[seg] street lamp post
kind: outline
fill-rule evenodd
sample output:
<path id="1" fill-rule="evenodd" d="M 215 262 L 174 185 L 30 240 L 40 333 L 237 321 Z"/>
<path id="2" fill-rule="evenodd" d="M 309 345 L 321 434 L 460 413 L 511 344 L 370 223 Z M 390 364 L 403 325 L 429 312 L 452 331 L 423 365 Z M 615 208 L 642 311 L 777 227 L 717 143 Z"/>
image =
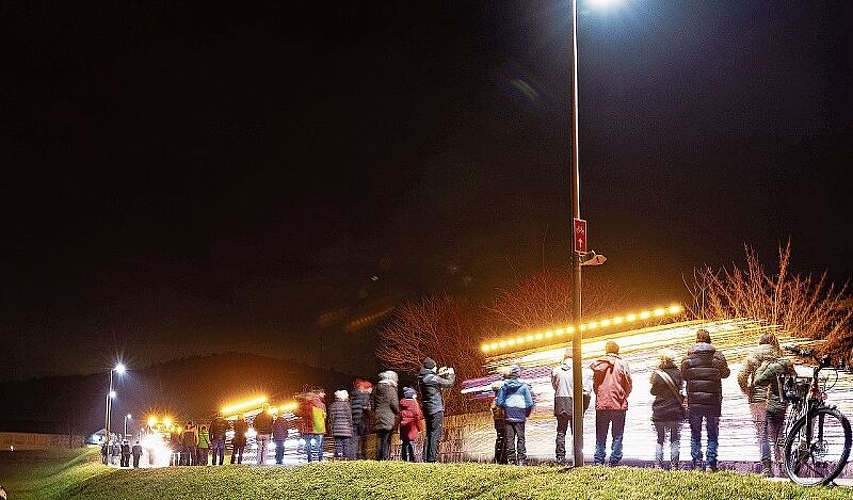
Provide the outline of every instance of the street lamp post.
<path id="1" fill-rule="evenodd" d="M 104 442 L 109 446 L 111 411 L 111 403 L 113 398 L 115 398 L 116 394 L 113 388 L 113 373 L 123 374 L 126 370 L 124 363 L 118 363 L 115 367 L 110 370 L 109 377 L 109 390 L 106 396 L 105 423 L 104 436 Z"/>
<path id="2" fill-rule="evenodd" d="M 573 243 L 572 265 L 573 320 L 574 324 L 572 357 L 573 375 L 573 418 L 572 422 L 574 467 L 582 467 L 584 462 L 583 445 L 583 418 L 582 345 L 582 333 L 579 327 L 581 323 L 581 254 Z M 580 220 L 580 198 L 578 137 L 578 79 L 577 8 L 577 0 L 572 0 L 572 19 L 571 40 L 572 60 L 571 87 L 572 155 L 571 159 L 572 167 L 572 208 L 574 220 Z M 574 221 L 572 231 L 572 239 L 574 242 Z"/>
<path id="3" fill-rule="evenodd" d="M 128 421 L 132 418 L 131 414 L 127 414 L 124 420 L 124 434 L 125 438 L 128 437 Z"/>

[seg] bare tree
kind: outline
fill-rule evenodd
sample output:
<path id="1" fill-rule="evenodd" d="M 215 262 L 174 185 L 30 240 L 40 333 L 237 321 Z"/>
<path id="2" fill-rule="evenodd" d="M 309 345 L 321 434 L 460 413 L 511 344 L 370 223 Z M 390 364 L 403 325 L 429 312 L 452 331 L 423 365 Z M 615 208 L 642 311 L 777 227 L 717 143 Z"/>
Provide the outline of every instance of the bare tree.
<path id="1" fill-rule="evenodd" d="M 487 311 L 486 320 L 486 329 L 497 335 L 511 331 L 541 329 L 554 325 L 571 323 L 573 319 L 572 277 L 570 272 L 544 271 L 519 281 L 508 288 L 498 289 L 494 301 L 483 307 Z M 588 279 L 583 281 L 583 296 L 582 300 L 583 316 L 589 318 L 622 310 L 626 305 L 629 296 L 614 286 L 600 281 Z"/>
<path id="2" fill-rule="evenodd" d="M 470 307 L 449 295 L 444 295 L 404 301 L 395 311 L 388 325 L 379 331 L 380 345 L 377 351 L 378 358 L 389 368 L 414 375 L 420 370 L 422 359 L 428 356 L 434 359 L 439 366 L 452 366 L 455 370 L 458 381 L 483 375 L 484 360 L 479 348 L 479 336 L 476 329 L 476 308 Z M 447 391 L 446 401 L 449 411 L 462 410 L 467 406 L 467 400 L 457 391 Z"/>
<path id="3" fill-rule="evenodd" d="M 780 244 L 778 253 L 779 261 L 777 273 L 769 274 L 759 260 L 757 253 L 750 246 L 745 246 L 747 268 L 743 269 L 733 265 L 731 269 L 714 270 L 707 266 L 694 272 L 694 282 L 687 285 L 694 299 L 694 307 L 691 311 L 694 317 L 712 319 L 728 319 L 740 317 L 754 318 L 782 326 L 794 335 L 801 337 L 828 340 L 823 347 L 823 352 L 836 352 L 848 344 L 853 323 L 853 309 L 844 306 L 849 300 L 846 284 L 838 288 L 827 280 L 826 271 L 819 277 L 794 275 L 790 273 L 791 246 L 789 241 L 783 248 Z"/>

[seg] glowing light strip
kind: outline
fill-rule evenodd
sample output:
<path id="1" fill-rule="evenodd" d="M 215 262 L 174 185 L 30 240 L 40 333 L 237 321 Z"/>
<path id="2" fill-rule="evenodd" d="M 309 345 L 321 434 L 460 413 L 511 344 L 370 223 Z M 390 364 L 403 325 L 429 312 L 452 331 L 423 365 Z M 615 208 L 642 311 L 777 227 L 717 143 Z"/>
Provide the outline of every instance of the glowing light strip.
<path id="1" fill-rule="evenodd" d="M 494 352 L 517 348 L 545 340 L 550 341 L 572 335 L 575 331 L 575 327 L 570 324 L 563 327 L 525 334 L 484 343 L 481 346 L 481 351 L 486 354 Z M 683 307 L 679 305 L 672 305 L 668 307 L 663 307 L 622 315 L 581 324 L 578 329 L 583 332 L 623 325 L 658 317 L 671 316 L 677 315 L 683 312 Z"/>
<path id="2" fill-rule="evenodd" d="M 235 404 L 227 407 L 223 407 L 222 412 L 224 414 L 230 414 L 235 413 L 242 409 L 251 408 L 257 407 L 267 402 L 267 396 L 262 396 L 255 399 Z"/>

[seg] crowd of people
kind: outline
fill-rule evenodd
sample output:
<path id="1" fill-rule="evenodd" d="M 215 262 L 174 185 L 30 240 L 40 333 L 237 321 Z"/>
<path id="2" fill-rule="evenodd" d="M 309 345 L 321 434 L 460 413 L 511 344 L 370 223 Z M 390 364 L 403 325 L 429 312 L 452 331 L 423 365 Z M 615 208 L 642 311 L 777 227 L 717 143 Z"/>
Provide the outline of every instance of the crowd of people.
<path id="1" fill-rule="evenodd" d="M 379 374 L 376 384 L 356 378 L 352 390 L 335 390 L 333 402 L 326 408 L 324 389 L 314 388 L 298 394 L 295 418 L 272 414 L 266 404 L 250 423 L 254 430 L 258 463 L 265 463 L 271 444 L 275 445 L 275 464 L 283 463 L 285 445 L 290 429 L 295 428 L 303 440 L 307 462 L 322 461 L 324 436 L 334 439 L 332 458 L 342 460 L 373 458 L 383 460 L 391 459 L 392 436 L 397 429 L 401 443 L 400 458 L 405 461 L 417 461 L 414 444 L 421 432 L 425 433 L 421 457 L 424 462 L 438 462 L 444 415 L 442 389 L 455 385 L 454 369 L 439 366 L 430 357 L 423 359 L 416 381 L 419 391 L 412 387 L 398 389 L 399 375 L 390 369 Z M 659 362 L 650 375 L 652 402 L 651 419 L 656 432 L 655 466 L 664 469 L 680 469 L 681 428 L 686 421 L 690 430 L 690 469 L 718 471 L 719 424 L 723 399 L 722 379 L 731 376 L 726 357 L 716 349 L 707 330 L 698 329 L 695 342 L 679 362 L 676 353 L 668 348 L 659 351 Z M 750 353 L 737 377 L 741 390 L 747 395 L 759 447 L 763 475 L 780 474 L 782 458 L 778 438 L 784 424 L 785 402 L 778 396 L 778 375 L 795 374 L 792 362 L 784 357 L 774 334 L 765 332 L 754 351 Z M 622 459 L 626 414 L 633 385 L 630 364 L 619 355 L 619 345 L 613 340 L 606 342 L 604 355 L 583 369 L 582 408 L 586 413 L 594 395 L 595 427 L 594 464 L 616 466 Z M 494 462 L 498 463 L 524 465 L 527 459 L 525 425 L 536 403 L 529 384 L 520 379 L 522 369 L 515 364 L 491 388 L 493 392 L 492 414 L 496 433 Z M 227 432 L 232 431 L 230 463 L 242 463 L 250 426 L 241 414 L 232 423 L 219 414 L 208 423 L 187 422 L 180 433 L 172 433 L 173 465 L 223 465 Z M 566 463 L 566 438 L 572 431 L 574 384 L 571 351 L 567 351 L 563 361 L 550 372 L 554 396 L 553 414 L 556 420 L 555 459 L 558 464 Z M 102 449 L 105 463 L 120 457 L 121 467 L 138 466 L 143 447 L 115 441 Z M 376 434 L 376 451 L 373 457 L 366 456 L 366 436 Z M 668 440 L 669 462 L 663 461 Z"/>
<path id="2" fill-rule="evenodd" d="M 659 362 L 650 375 L 651 393 L 654 397 L 651 410 L 651 419 L 657 434 L 655 464 L 659 469 L 680 469 L 681 428 L 686 420 L 690 430 L 690 469 L 717 471 L 718 467 L 719 426 L 723 399 L 722 380 L 731 375 L 725 355 L 716 349 L 707 330 L 698 329 L 695 341 L 679 364 L 675 351 L 664 349 L 659 352 Z M 737 378 L 741 389 L 748 399 L 759 448 L 762 475 L 782 474 L 782 459 L 778 438 L 784 425 L 786 404 L 779 394 L 779 375 L 796 375 L 793 363 L 783 355 L 778 341 L 774 333 L 765 333 L 759 339 L 757 348 L 749 354 Z M 609 340 L 605 345 L 605 355 L 590 364 L 582 378 L 583 410 L 586 411 L 595 395 L 595 441 L 594 464 L 616 466 L 622 459 L 625 419 L 633 384 L 629 363 L 619 355 L 619 344 Z M 495 462 L 522 465 L 526 460 L 525 423 L 535 405 L 528 386 L 519 380 L 520 366 L 512 366 L 502 380 L 491 385 L 495 395 L 492 410 L 496 431 Z M 566 435 L 572 428 L 574 386 L 571 351 L 567 351 L 563 361 L 551 371 L 556 423 L 555 459 L 558 464 L 566 461 Z M 669 463 L 664 462 L 664 450 L 669 440 Z M 608 458 L 606 445 L 609 434 L 611 444 Z M 702 448 L 704 432 L 706 447 Z"/>

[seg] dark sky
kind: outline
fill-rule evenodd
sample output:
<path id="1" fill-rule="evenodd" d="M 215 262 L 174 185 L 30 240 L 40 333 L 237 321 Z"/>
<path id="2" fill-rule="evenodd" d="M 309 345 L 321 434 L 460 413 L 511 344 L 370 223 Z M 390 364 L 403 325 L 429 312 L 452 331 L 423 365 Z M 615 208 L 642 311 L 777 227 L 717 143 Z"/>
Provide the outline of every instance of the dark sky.
<path id="1" fill-rule="evenodd" d="M 374 330 L 349 327 L 347 322 L 386 311 L 404 296 L 437 290 L 481 295 L 544 266 L 567 268 L 570 215 L 570 19 L 567 1 L 319 2 L 48 2 L 14 0 L 1 6 L 3 41 L 0 92 L 3 236 L 0 272 L 1 379 L 107 370 L 119 352 L 137 366 L 188 354 L 240 350 L 302 359 L 323 366 L 358 371 L 369 365 Z M 746 243 L 772 264 L 778 244 L 791 238 L 795 272 L 821 273 L 840 283 L 853 276 L 849 161 L 853 148 L 851 87 L 853 6 L 848 2 L 653 2 L 626 0 L 617 8 L 596 12 L 580 0 L 579 28 L 581 211 L 590 226 L 590 246 L 610 259 L 594 272 L 643 297 L 641 306 L 686 299 L 682 277 L 703 264 L 718 266 L 742 261 Z"/>

